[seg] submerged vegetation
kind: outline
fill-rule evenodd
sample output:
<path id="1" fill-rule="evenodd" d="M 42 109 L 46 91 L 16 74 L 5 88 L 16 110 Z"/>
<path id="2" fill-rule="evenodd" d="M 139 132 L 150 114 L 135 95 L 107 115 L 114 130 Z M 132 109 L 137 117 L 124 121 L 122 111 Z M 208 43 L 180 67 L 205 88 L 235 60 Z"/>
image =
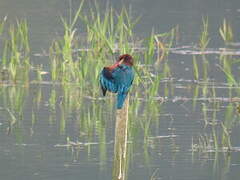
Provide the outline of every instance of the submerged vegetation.
<path id="1" fill-rule="evenodd" d="M 31 65 L 28 25 L 26 20 L 20 20 L 15 23 L 7 24 L 7 17 L 0 21 L 1 56 L 0 61 L 0 91 L 1 109 L 8 122 L 7 129 L 9 134 L 14 131 L 19 143 L 23 143 L 20 125 L 24 126 L 23 120 L 26 116 L 31 118 L 30 135 L 34 134 L 36 124 L 39 119 L 38 112 L 47 107 L 48 111 L 47 119 L 49 126 L 56 124 L 60 135 L 64 137 L 65 147 L 70 147 L 73 152 L 79 151 L 79 146 L 86 146 L 88 153 L 93 145 L 99 146 L 102 161 L 106 160 L 105 153 L 107 144 L 111 143 L 107 131 L 109 124 L 113 123 L 115 109 L 112 97 L 106 99 L 100 98 L 98 79 L 99 72 L 107 64 L 123 53 L 132 54 L 136 62 L 135 68 L 136 76 L 130 95 L 129 120 L 129 132 L 131 143 L 138 137 L 142 137 L 144 145 L 144 156 L 148 159 L 148 150 L 156 149 L 161 146 L 159 138 L 169 142 L 171 150 L 175 152 L 179 152 L 179 146 L 176 139 L 178 135 L 172 125 L 178 116 L 178 112 L 174 109 L 169 114 L 163 103 L 183 103 L 179 106 L 189 113 L 200 113 L 201 120 L 200 124 L 202 129 L 201 133 L 193 137 L 192 146 L 190 140 L 188 148 L 195 152 L 214 152 L 238 150 L 232 142 L 233 125 L 239 121 L 238 115 L 234 110 L 240 100 L 234 96 L 240 95 L 238 74 L 235 65 L 239 63 L 239 59 L 235 57 L 236 51 L 219 50 L 213 51 L 207 48 L 210 41 L 208 17 L 202 19 L 201 33 L 198 41 L 194 47 L 189 48 L 193 51 L 186 50 L 182 47 L 177 47 L 177 42 L 179 38 L 179 25 L 164 33 L 156 33 L 154 29 L 147 39 L 142 39 L 136 36 L 134 32 L 135 25 L 139 22 L 141 18 L 133 18 L 129 9 L 123 7 L 118 13 L 112 8 L 106 8 L 103 13 L 98 6 L 89 9 L 89 13 L 84 11 L 82 2 L 76 12 L 69 19 L 61 17 L 64 33 L 53 40 L 48 55 L 50 69 L 48 73 L 42 66 Z M 171 54 L 177 55 L 182 53 L 191 56 L 191 69 L 187 73 L 192 73 L 192 79 L 188 80 L 176 76 L 176 67 L 172 62 Z M 212 81 L 210 68 L 212 64 L 208 58 L 211 53 L 217 56 L 217 62 L 215 68 L 222 73 L 222 77 L 228 83 Z M 233 34 L 230 24 L 224 19 L 219 31 L 222 38 L 226 44 L 233 41 Z M 66 127 L 72 123 L 77 127 L 77 136 L 71 136 Z M 164 117 L 169 125 L 168 130 L 161 129 L 160 123 Z M 43 95 L 42 90 L 45 84 L 50 89 L 48 95 Z M 228 93 L 229 97 L 223 97 L 218 93 L 221 88 Z M 225 114 L 225 119 L 221 121 L 217 119 L 219 113 Z M 24 114 L 27 102 L 30 107 L 28 114 Z M 158 135 L 160 129 L 168 135 L 164 136 Z M 178 92 L 192 97 L 179 97 Z M 189 101 L 192 107 L 184 107 Z M 62 147 L 59 143 L 56 147 Z M 60 112 L 60 116 L 56 115 Z"/>

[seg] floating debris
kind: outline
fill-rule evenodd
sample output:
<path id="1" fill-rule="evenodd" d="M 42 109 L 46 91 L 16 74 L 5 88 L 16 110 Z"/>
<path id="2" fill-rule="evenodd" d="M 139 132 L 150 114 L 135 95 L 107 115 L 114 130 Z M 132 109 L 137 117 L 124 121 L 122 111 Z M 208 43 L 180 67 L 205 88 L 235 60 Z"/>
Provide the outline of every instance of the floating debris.
<path id="1" fill-rule="evenodd" d="M 190 48 L 192 47 L 188 47 L 186 48 L 174 49 L 170 49 L 170 52 L 174 54 L 191 55 L 203 55 L 210 54 L 227 55 L 240 55 L 240 51 L 237 49 L 231 49 L 223 48 L 213 49 L 209 48 L 204 50 L 196 49 L 194 47 Z"/>
<path id="2" fill-rule="evenodd" d="M 170 138 L 175 138 L 179 136 L 177 135 L 165 135 L 163 136 L 159 136 L 149 137 L 149 139 L 157 139 Z"/>
<path id="3" fill-rule="evenodd" d="M 211 153 L 224 152 L 222 153 L 233 152 L 240 152 L 240 147 L 233 147 L 229 148 L 229 147 L 216 148 L 212 147 L 208 147 L 205 149 L 204 150 L 200 147 L 197 147 L 199 146 L 195 144 L 194 146 L 193 144 L 194 147 L 188 151 L 194 152 L 198 152 Z"/>
<path id="4" fill-rule="evenodd" d="M 40 144 L 27 144 L 23 143 L 19 144 L 17 143 L 14 145 L 19 146 L 25 146 L 23 147 L 30 146 L 36 146 Z"/>
<path id="5" fill-rule="evenodd" d="M 200 101 L 215 102 L 240 102 L 240 98 L 238 97 L 229 98 L 225 97 L 207 97 L 197 98 L 181 97 L 177 96 L 175 97 L 171 100 L 169 101 L 175 102 L 173 103 L 180 101 Z"/>
<path id="6" fill-rule="evenodd" d="M 41 70 L 40 75 L 45 75 L 50 73 L 46 71 L 42 71 Z"/>
<path id="7" fill-rule="evenodd" d="M 85 143 L 77 141 L 78 142 L 70 141 L 68 138 L 67 140 L 67 144 L 57 144 L 53 146 L 56 147 L 75 147 L 86 146 L 93 145 L 97 145 L 100 143 L 98 142 L 89 142 Z M 111 144 L 114 142 L 112 141 L 109 142 L 105 144 Z"/>

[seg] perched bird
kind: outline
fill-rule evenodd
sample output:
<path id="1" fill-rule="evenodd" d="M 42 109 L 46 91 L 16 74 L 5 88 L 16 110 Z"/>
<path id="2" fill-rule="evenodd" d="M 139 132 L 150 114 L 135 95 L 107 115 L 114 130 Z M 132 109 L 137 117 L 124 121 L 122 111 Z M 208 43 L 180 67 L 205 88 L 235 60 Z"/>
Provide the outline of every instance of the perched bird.
<path id="1" fill-rule="evenodd" d="M 100 83 L 103 95 L 104 96 L 105 96 L 107 91 L 114 92 L 112 93 L 117 93 L 117 108 L 120 109 L 122 108 L 125 99 L 132 84 L 134 77 L 134 72 L 132 67 L 133 65 L 133 57 L 128 54 L 124 54 L 119 57 L 114 65 L 106 67 L 104 67 L 100 74 Z"/>

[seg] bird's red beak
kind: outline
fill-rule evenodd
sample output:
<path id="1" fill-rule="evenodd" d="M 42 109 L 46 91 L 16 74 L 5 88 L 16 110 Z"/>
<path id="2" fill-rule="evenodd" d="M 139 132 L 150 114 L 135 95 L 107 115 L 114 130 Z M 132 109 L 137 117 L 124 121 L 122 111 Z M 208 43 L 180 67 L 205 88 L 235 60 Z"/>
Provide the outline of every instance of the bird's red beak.
<path id="1" fill-rule="evenodd" d="M 108 68 L 111 70 L 112 70 L 116 68 L 123 63 L 124 59 L 123 59 L 119 61 L 118 61 L 113 65 Z"/>
<path id="2" fill-rule="evenodd" d="M 123 63 L 124 59 L 120 59 L 122 60 L 118 61 L 118 65 L 121 65 Z"/>

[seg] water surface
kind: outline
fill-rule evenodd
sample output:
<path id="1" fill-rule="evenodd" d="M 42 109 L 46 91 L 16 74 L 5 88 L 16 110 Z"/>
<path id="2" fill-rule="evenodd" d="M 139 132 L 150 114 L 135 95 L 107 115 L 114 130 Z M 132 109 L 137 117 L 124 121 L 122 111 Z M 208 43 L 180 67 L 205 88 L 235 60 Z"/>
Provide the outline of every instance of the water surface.
<path id="1" fill-rule="evenodd" d="M 208 78 L 204 79 L 201 66 L 200 80 L 196 82 L 193 77 L 192 55 L 171 53 L 167 59 L 171 70 L 171 78 L 161 80 L 159 95 L 165 99 L 164 103 L 156 99 L 150 107 L 145 101 L 135 99 L 132 93 L 130 97 L 130 104 L 138 100 L 143 108 L 136 112 L 132 108 L 129 114 L 130 131 L 127 172 L 127 179 L 138 180 L 154 179 L 173 180 L 211 180 L 215 179 L 230 180 L 239 179 L 240 162 L 239 153 L 239 115 L 236 109 L 239 103 L 238 99 L 230 99 L 238 96 L 239 89 L 230 87 L 227 83 L 226 75 L 215 65 L 220 63 L 220 56 L 213 54 L 204 56 L 196 55 L 199 65 L 205 61 L 209 62 Z M 17 85 L 8 85 L 0 84 L 0 173 L 1 179 L 9 180 L 18 179 L 46 180 L 63 179 L 112 179 L 112 172 L 114 149 L 115 107 L 113 95 L 105 100 L 97 98 L 101 95 L 91 98 L 87 94 L 82 94 L 77 84 L 64 89 L 59 85 L 43 83 L 38 84 L 32 83 L 28 88 L 21 83 Z M 239 41 L 238 34 L 240 11 L 240 4 L 238 0 L 225 2 L 220 0 L 204 1 L 181 1 L 177 0 L 167 1 L 161 1 L 153 0 L 149 2 L 138 0 L 126 1 L 109 1 L 118 10 L 124 5 L 131 6 L 133 17 L 141 16 L 141 19 L 137 25 L 135 31 L 138 37 L 147 37 L 154 27 L 155 32 L 163 32 L 168 31 L 174 26 L 179 25 L 180 35 L 178 46 L 190 45 L 191 47 L 197 44 L 201 30 L 202 16 L 208 16 L 210 24 L 209 31 L 211 39 L 209 46 L 215 50 L 225 46 L 219 35 L 218 29 L 224 17 L 230 21 L 236 35 L 235 42 Z M 29 24 L 30 33 L 31 61 L 35 64 L 43 64 L 44 70 L 48 70 L 49 57 L 33 55 L 47 51 L 53 39 L 62 34 L 63 30 L 59 16 L 67 16 L 69 12 L 69 1 L 49 0 L 51 1 L 24 0 L 20 3 L 15 0 L 1 2 L 0 11 L 1 18 L 7 15 L 12 22 L 16 18 L 26 18 Z M 231 130 L 231 142 L 236 151 L 224 152 L 220 149 L 213 152 L 209 149 L 194 151 L 193 146 L 199 143 L 199 139 L 205 137 L 212 145 L 214 131 L 210 123 L 218 123 L 214 128 L 218 137 L 222 137 L 221 122 L 226 122 L 227 128 Z M 69 141 L 83 143 L 79 146 L 67 146 Z M 239 69 L 236 65 L 232 70 L 236 78 L 239 74 Z M 72 8 L 78 7 L 78 1 L 72 1 Z M 155 74 L 161 67 L 150 67 Z M 105 6 L 107 1 L 99 1 L 101 6 Z M 238 56 L 229 56 L 229 60 L 238 58 Z M 47 75 L 44 80 L 49 80 Z M 78 31 L 82 32 L 80 26 Z"/>

